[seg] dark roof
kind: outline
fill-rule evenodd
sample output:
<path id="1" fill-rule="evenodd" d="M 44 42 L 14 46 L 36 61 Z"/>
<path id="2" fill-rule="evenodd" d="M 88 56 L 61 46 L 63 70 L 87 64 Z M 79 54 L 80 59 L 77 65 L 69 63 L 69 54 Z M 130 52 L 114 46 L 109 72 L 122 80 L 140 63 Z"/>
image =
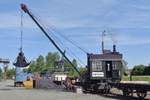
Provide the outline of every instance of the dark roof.
<path id="1" fill-rule="evenodd" d="M 111 51 L 111 53 L 97 54 L 89 54 L 90 59 L 95 59 L 108 60 L 122 60 L 122 54 L 118 53 L 112 53 Z"/>

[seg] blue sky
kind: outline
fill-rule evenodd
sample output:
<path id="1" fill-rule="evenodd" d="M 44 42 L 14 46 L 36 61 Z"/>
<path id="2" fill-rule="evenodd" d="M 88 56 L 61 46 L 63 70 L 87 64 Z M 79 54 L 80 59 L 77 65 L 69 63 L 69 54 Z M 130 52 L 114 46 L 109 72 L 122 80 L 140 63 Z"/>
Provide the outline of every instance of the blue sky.
<path id="1" fill-rule="evenodd" d="M 70 51 L 66 48 L 70 47 L 71 51 L 86 65 L 86 55 L 78 49 L 70 44 L 56 33 L 62 34 L 74 41 L 81 47 L 90 53 L 101 53 L 101 39 L 100 35 L 103 30 L 105 30 L 110 34 L 115 34 L 115 38 L 117 45 L 117 49 L 124 55 L 124 59 L 128 62 L 128 66 L 131 67 L 138 64 L 150 64 L 150 22 L 149 24 L 150 16 L 150 0 L 0 0 L 0 23 L 1 21 L 0 28 L 0 43 L 1 47 L 0 53 L 0 57 L 5 58 L 9 58 L 13 62 L 18 54 L 19 50 L 20 42 L 19 37 L 20 39 L 20 3 L 24 2 L 35 16 L 45 25 L 47 29 L 53 28 L 57 32 L 53 33 L 57 38 L 50 34 L 60 45 L 60 40 L 63 44 L 62 49 L 66 49 L 67 55 L 71 60 L 74 56 L 70 56 Z M 23 21 L 24 21 L 23 38 L 23 49 L 26 56 L 29 60 L 34 60 L 40 55 L 46 55 L 49 51 L 52 52 L 57 51 L 49 42 L 27 14 L 24 14 Z M 112 47 L 112 42 L 110 37 L 106 37 L 105 42 L 106 48 L 111 49 Z"/>

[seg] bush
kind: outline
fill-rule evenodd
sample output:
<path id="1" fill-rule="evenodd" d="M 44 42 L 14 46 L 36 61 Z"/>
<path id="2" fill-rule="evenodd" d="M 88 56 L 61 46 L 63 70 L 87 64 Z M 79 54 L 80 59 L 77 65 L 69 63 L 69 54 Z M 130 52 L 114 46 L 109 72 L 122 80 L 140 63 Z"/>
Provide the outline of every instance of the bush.
<path id="1" fill-rule="evenodd" d="M 133 74 L 131 75 L 143 75 L 144 73 L 145 66 L 143 65 L 136 65 L 138 66 L 134 66 L 134 67 L 131 73 Z"/>
<path id="2" fill-rule="evenodd" d="M 145 66 L 143 74 L 146 75 L 150 75 L 150 66 L 146 67 Z"/>

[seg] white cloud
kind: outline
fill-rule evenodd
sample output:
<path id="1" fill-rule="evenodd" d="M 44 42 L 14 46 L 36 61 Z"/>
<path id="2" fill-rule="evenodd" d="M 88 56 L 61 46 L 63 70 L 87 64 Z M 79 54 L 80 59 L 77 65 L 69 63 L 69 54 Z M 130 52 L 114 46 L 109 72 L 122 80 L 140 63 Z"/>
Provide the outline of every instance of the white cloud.
<path id="1" fill-rule="evenodd" d="M 150 28 L 150 24 L 146 21 L 149 20 L 149 14 L 147 14 L 143 13 L 136 8 L 138 7 L 131 7 L 136 5 L 129 4 L 131 5 L 125 5 L 121 6 L 123 2 L 119 1 L 118 3 L 116 0 L 100 0 L 102 1 L 96 0 L 91 1 L 83 0 L 84 1 L 77 0 L 73 1 L 63 0 L 61 4 L 59 0 L 56 1 L 48 1 L 50 2 L 46 4 L 46 7 L 43 7 L 44 1 L 41 6 L 40 5 L 37 7 L 41 7 L 43 8 L 36 8 L 37 6 L 35 4 L 33 5 L 27 1 L 30 4 L 29 9 L 32 8 L 37 11 L 38 15 L 40 15 L 39 19 L 44 20 L 41 22 L 47 23 L 47 26 L 54 26 L 58 28 L 59 29 L 69 28 L 80 27 L 103 27 L 107 24 L 109 27 L 116 28 L 144 28 Z M 13 14 L 13 12 L 9 13 L 10 12 L 6 13 L 1 13 L 0 15 L 1 17 L 0 22 L 1 20 L 0 28 L 16 28 L 20 26 L 20 14 Z M 24 23 L 26 28 L 32 28 L 36 27 L 33 21 L 25 14 L 25 23 Z M 56 9 L 52 9 L 55 3 L 59 6 L 55 6 L 55 8 Z M 58 10 L 62 10 L 63 11 L 58 11 Z M 143 6 L 139 6 L 142 7 L 143 9 Z"/>
<path id="2" fill-rule="evenodd" d="M 118 44 L 123 45 L 145 45 L 150 44 L 150 38 L 148 37 L 144 37 L 140 36 L 142 37 L 131 36 L 123 35 L 125 36 L 120 36 L 118 39 Z"/>
<path id="3" fill-rule="evenodd" d="M 19 15 L 19 12 L 18 14 L 12 13 L 0 13 L 1 18 L 0 19 L 1 25 L 0 23 L 0 28 L 7 28 L 5 29 L 15 28 L 19 29 L 20 27 L 20 19 L 21 19 Z M 25 22 L 26 22 L 25 27 L 29 28 L 33 27 L 33 25 L 29 20 L 27 23 L 26 19 L 27 19 L 26 17 Z"/>
<path id="4" fill-rule="evenodd" d="M 59 30 L 62 29 L 73 29 L 70 31 L 76 31 L 76 33 L 91 35 L 93 33 L 98 31 L 91 31 L 92 28 L 102 30 L 107 23 L 108 25 L 108 27 L 113 28 L 119 29 L 120 28 L 139 28 L 137 29 L 144 28 L 150 28 L 150 25 L 147 20 L 149 20 L 149 14 L 146 14 L 135 9 L 137 8 L 135 7 L 128 12 L 127 11 L 131 8 L 129 5 L 129 8 L 125 10 L 128 6 L 123 6 L 123 9 L 117 9 L 121 6 L 117 7 L 116 6 L 118 5 L 122 3 L 123 2 L 117 3 L 116 0 L 110 0 L 109 2 L 105 0 L 99 1 L 97 0 L 95 1 L 89 1 L 88 5 L 84 5 L 83 9 L 82 10 L 81 8 L 81 12 L 86 12 L 84 13 L 78 13 L 81 15 L 74 15 L 77 14 L 78 11 L 74 12 L 76 13 L 69 14 L 65 17 L 66 16 L 60 16 L 64 14 L 60 14 L 59 16 L 58 12 L 54 13 L 54 17 L 48 10 L 52 7 L 48 7 L 50 8 L 45 10 L 47 13 L 45 14 L 41 13 L 39 8 L 36 10 L 40 12 L 37 14 L 41 16 L 35 16 L 40 18 L 37 19 L 40 19 L 42 23 L 44 23 L 47 28 L 49 27 L 49 26 L 53 28 L 53 27 Z M 15 13 L 11 12 L 12 13 L 2 13 L 0 14 L 1 18 L 0 20 L 1 24 L 0 23 L 0 28 L 4 28 L 8 29 L 11 28 L 15 28 L 19 30 L 20 26 L 20 14 Z M 124 45 L 130 45 L 145 44 L 149 43 L 149 39 L 139 39 L 141 40 L 139 43 L 138 39 L 140 38 L 127 36 L 126 35 L 118 38 L 118 43 Z M 37 26 L 35 24 L 27 14 L 24 14 L 24 26 L 26 29 L 30 29 L 37 28 Z M 71 5 L 75 5 L 72 7 L 74 7 L 74 11 L 77 7 L 75 7 L 77 5 L 71 4 L 67 4 L 69 8 Z M 98 39 L 96 35 L 92 36 L 95 40 Z M 84 33 L 80 32 L 84 29 L 88 33 Z M 90 8 L 88 8 L 90 2 L 92 2 L 92 4 Z M 96 41 L 91 42 L 91 43 L 100 42 L 98 41 L 100 40 Z M 82 3 L 79 7 L 80 8 L 81 6 L 82 9 Z M 121 11 L 125 11 L 123 13 L 119 12 Z M 66 1 L 62 3 L 67 3 L 67 1 Z M 111 42 L 111 40 L 107 40 L 110 42 Z M 78 4 L 78 2 L 74 3 L 77 4 Z M 32 34 L 34 33 L 30 33 L 30 35 Z M 119 17 L 119 18 L 117 17 L 118 15 Z M 100 3 L 102 4 L 97 4 Z M 115 7 L 117 8 L 112 8 Z M 88 10 L 85 9 L 87 8 Z M 94 10 L 94 14 L 93 12 Z"/>

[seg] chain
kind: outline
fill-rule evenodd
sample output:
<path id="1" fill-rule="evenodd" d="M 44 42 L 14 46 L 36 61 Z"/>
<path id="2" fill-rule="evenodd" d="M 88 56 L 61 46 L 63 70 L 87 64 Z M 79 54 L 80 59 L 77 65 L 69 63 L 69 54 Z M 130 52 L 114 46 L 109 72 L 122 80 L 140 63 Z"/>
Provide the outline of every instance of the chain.
<path id="1" fill-rule="evenodd" d="M 20 41 L 21 44 L 20 47 L 21 45 L 20 49 L 22 52 L 23 44 L 23 11 L 21 9 L 21 17 L 20 30 L 21 34 Z"/>

